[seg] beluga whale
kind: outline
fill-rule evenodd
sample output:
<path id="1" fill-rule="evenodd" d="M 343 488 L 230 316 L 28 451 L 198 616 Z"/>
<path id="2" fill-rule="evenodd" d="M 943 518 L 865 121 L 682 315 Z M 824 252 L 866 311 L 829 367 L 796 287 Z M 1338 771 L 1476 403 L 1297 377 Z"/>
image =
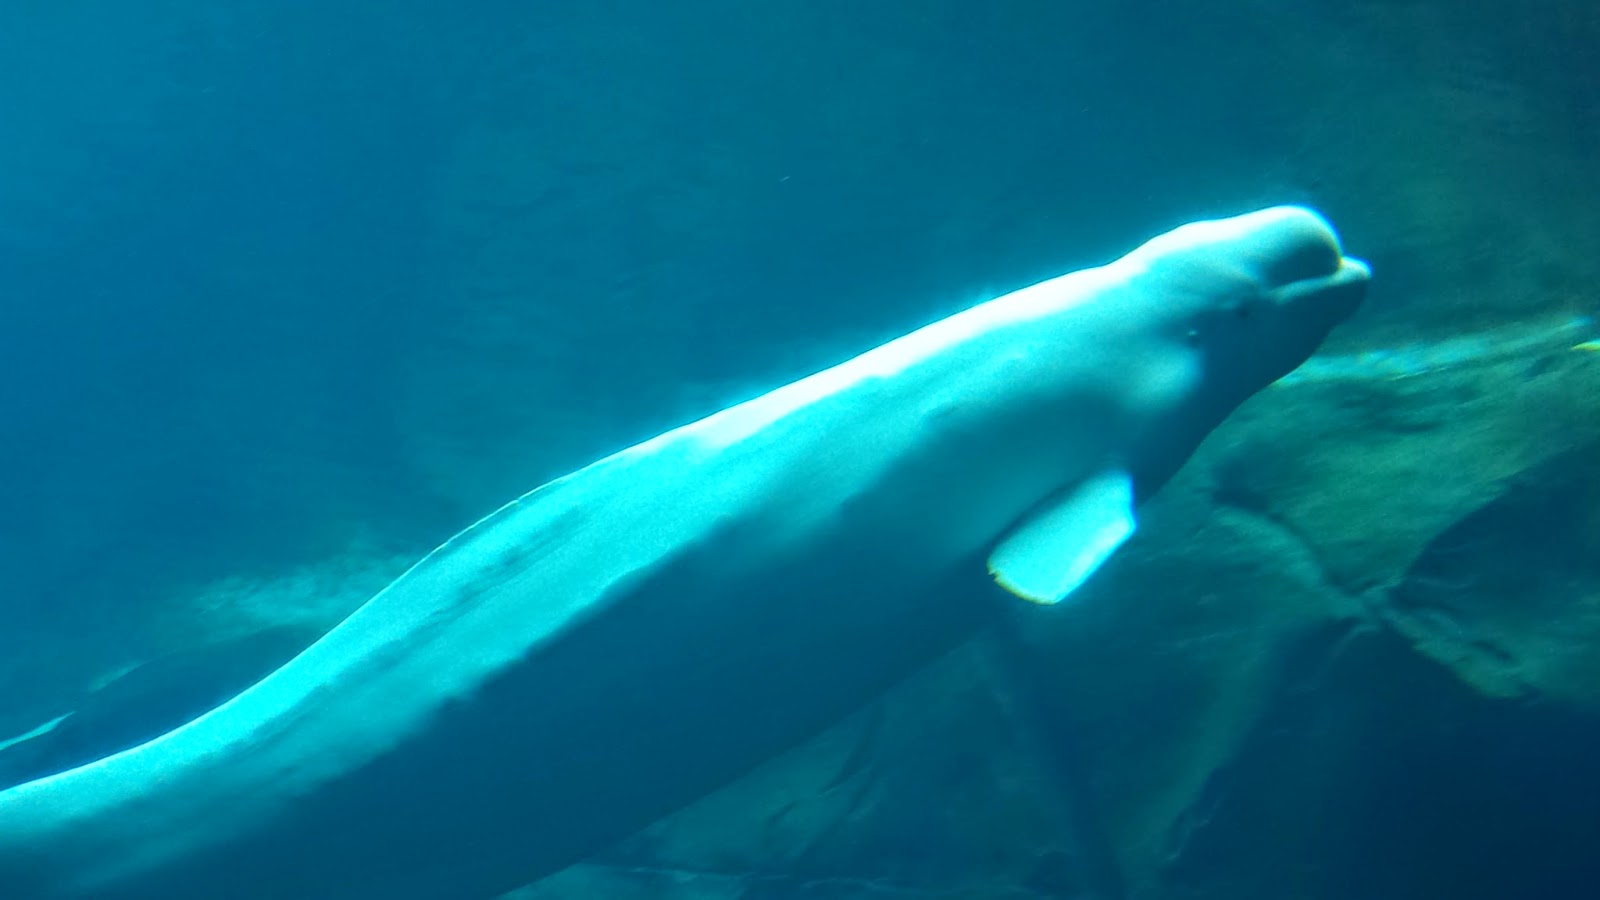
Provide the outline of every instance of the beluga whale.
<path id="1" fill-rule="evenodd" d="M 525 494 L 444 543 L 304 651 L 224 703 L 152 741 L 0 792 L 0 896 L 10 900 L 309 900 L 471 900 L 495 896 L 574 863 L 723 785 L 829 725 L 973 635 L 1011 604 L 1066 601 L 1136 529 L 1136 511 L 1243 400 L 1300 365 L 1359 304 L 1370 276 L 1317 213 L 1292 205 L 1180 226 L 1107 264 L 1054 278 L 971 307 L 815 374 L 623 450 Z"/>

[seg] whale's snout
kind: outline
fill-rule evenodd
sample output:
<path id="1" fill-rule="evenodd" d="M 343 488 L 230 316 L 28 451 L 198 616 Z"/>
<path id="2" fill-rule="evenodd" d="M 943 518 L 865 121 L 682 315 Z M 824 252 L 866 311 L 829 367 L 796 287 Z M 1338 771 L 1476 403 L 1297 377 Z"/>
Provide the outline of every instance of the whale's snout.
<path id="1" fill-rule="evenodd" d="M 1230 252 L 1269 301 L 1285 313 L 1308 318 L 1326 330 L 1349 316 L 1360 305 L 1372 272 L 1365 262 L 1345 256 L 1337 233 L 1324 216 L 1300 206 L 1278 206 L 1214 223 L 1220 229 L 1235 233 L 1216 235 L 1217 244 Z"/>
<path id="2" fill-rule="evenodd" d="M 1147 242 L 1129 257 L 1155 264 L 1169 264 L 1174 260 L 1213 266 L 1247 277 L 1258 291 L 1271 292 L 1305 282 L 1333 279 L 1338 283 L 1365 278 L 1369 274 L 1364 264 L 1345 258 L 1338 234 L 1323 216 L 1305 207 L 1288 205 L 1272 207 L 1228 218 L 1190 223 Z"/>
<path id="3" fill-rule="evenodd" d="M 1362 301 L 1371 277 L 1370 267 L 1363 261 L 1352 258 L 1341 258 L 1332 274 L 1293 281 L 1268 291 L 1268 295 L 1279 308 L 1299 307 L 1314 304 L 1319 307 L 1318 311 L 1330 327 L 1352 314 Z"/>
<path id="4" fill-rule="evenodd" d="M 1189 289 L 1232 308 L 1249 307 L 1263 299 L 1284 314 L 1296 316 L 1324 331 L 1350 315 L 1360 303 L 1372 273 L 1365 262 L 1345 256 L 1337 232 L 1323 216 L 1305 207 L 1284 204 L 1228 218 L 1190 223 L 1149 241 L 1128 257 L 1163 272 L 1163 277 L 1188 284 Z M 1237 293 L 1256 295 L 1256 300 L 1240 305 Z"/>

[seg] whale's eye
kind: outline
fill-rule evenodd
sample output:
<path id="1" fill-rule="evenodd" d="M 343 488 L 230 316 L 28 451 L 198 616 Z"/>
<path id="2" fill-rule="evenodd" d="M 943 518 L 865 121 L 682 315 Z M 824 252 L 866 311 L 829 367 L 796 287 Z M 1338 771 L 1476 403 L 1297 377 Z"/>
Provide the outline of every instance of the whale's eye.
<path id="1" fill-rule="evenodd" d="M 1200 333 L 1198 329 L 1191 328 L 1186 331 L 1185 338 L 1186 343 L 1192 346 L 1197 346 L 1200 342 Z"/>
<path id="2" fill-rule="evenodd" d="M 1240 300 L 1233 304 L 1232 311 L 1236 318 L 1243 320 L 1251 318 L 1254 308 L 1254 304 L 1244 300 Z"/>

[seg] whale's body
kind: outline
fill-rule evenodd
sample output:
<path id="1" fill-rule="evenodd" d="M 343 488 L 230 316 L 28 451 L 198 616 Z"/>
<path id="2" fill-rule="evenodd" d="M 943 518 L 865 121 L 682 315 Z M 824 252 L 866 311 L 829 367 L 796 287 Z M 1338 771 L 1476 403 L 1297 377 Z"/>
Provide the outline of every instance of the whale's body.
<path id="1" fill-rule="evenodd" d="M 1071 592 L 1133 528 L 1132 506 L 1158 488 L 1240 401 L 1299 364 L 1357 304 L 1368 275 L 1314 213 L 1287 207 L 1183 227 L 1106 266 L 1063 276 L 969 309 L 818 374 L 618 453 L 526 495 L 446 543 L 307 650 L 231 701 L 158 739 L 90 764 L 0 792 L 0 895 L 10 900 L 198 900 L 202 898 L 487 898 L 571 863 L 728 781 L 839 717 L 973 633 L 998 606 L 989 574 L 1015 593 L 1049 603 Z"/>

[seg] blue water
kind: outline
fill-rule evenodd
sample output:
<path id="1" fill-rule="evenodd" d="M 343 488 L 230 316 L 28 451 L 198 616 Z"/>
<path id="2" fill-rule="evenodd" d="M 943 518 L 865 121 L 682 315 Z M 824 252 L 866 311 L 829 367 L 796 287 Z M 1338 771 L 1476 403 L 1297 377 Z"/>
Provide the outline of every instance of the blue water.
<path id="1" fill-rule="evenodd" d="M 1419 378 L 1511 360 L 1577 380 L 1600 337 L 1593 150 L 1600 135 L 1600 75 L 1587 54 L 1600 28 L 1584 3 L 1319 4 L 843 2 L 353 3 L 18 3 L 0 13 L 0 782 L 82 760 L 175 725 L 272 667 L 430 549 L 502 502 L 603 454 L 781 384 L 997 293 L 1108 259 L 1179 223 L 1287 201 L 1317 206 L 1379 274 L 1367 308 L 1286 386 Z M 1594 709 L 1565 696 L 1486 697 L 1445 677 L 1412 701 L 1447 698 L 1451 714 L 1398 737 L 1421 761 L 1449 751 L 1461 768 L 1429 790 L 1490 783 L 1473 814 L 1503 831 L 1363 841 L 1297 831 L 1298 897 L 1475 895 L 1442 873 L 1529 821 L 1588 838 L 1600 833 L 1593 810 L 1547 802 L 1551 782 L 1594 786 Z M 1115 896 L 1118 884 L 1161 884 L 1164 897 L 1239 896 L 1278 813 L 1254 782 L 1218 801 L 1217 821 L 1168 872 L 1095 873 L 1106 860 L 1041 857 L 1036 878 L 1002 878 L 1020 897 Z M 800 873 L 782 859 L 743 896 L 925 896 L 915 836 L 871 834 L 847 870 Z M 1476 881 L 1497 890 L 1527 866 L 1556 874 L 1526 896 L 1579 896 L 1600 872 L 1581 841 L 1510 846 Z M 729 891 L 717 851 L 635 852 L 614 867 L 639 877 L 571 895 L 677 896 L 643 873 L 702 865 Z M 1402 728 L 1369 667 L 1339 683 L 1329 704 Z M 4 768 L 5 741 L 92 705 L 54 749 Z M 1510 728 L 1573 742 L 1541 783 Z M 1370 664 L 1424 682 L 1440 670 L 1421 653 L 1385 645 Z M 1411 851 L 1358 884 L 1313 873 L 1360 865 L 1379 842 Z M 1592 438 L 1527 454 L 1578 460 L 1550 480 L 1581 485 Z M 1155 843 L 1121 807 L 1103 813 L 1118 841 Z M 1359 759 L 1337 776 L 1366 787 L 1402 777 Z M 1421 790 L 1399 802 L 1421 821 L 1445 805 Z M 1480 759 L 1455 734 L 1492 734 Z M 1482 487 L 1485 506 L 1526 471 Z M 1249 743 L 1234 764 L 1260 763 L 1263 744 Z M 1313 727 L 1369 733 L 1336 717 Z M 1317 813 L 1365 823 L 1367 809 Z M 1591 542 L 1561 558 L 1577 571 Z M 1583 569 L 1569 596 L 1591 597 Z M 962 858 L 974 874 L 1006 867 Z"/>

